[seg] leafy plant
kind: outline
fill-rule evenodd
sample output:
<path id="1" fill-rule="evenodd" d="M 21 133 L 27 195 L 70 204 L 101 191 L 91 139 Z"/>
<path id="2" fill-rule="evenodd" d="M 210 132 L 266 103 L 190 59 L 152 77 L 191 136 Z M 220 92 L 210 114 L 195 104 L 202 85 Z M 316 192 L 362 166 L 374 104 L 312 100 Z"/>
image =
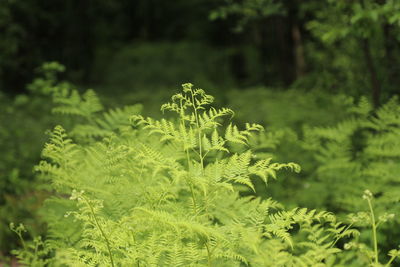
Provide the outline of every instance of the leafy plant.
<path id="1" fill-rule="evenodd" d="M 399 214 L 399 197 L 398 193 L 399 175 L 399 152 L 400 106 L 397 98 L 394 98 L 374 112 L 368 101 L 363 99 L 355 106 L 350 109 L 352 116 L 333 127 L 317 127 L 305 129 L 305 141 L 304 146 L 313 156 L 317 167 L 312 179 L 308 180 L 309 188 L 302 191 L 302 195 L 306 196 L 308 200 L 317 204 L 313 188 L 326 192 L 322 197 L 319 193 L 319 203 L 338 214 L 345 214 L 349 212 L 361 211 L 366 204 L 357 196 L 364 188 L 368 188 L 375 193 L 375 208 L 377 213 L 382 214 L 386 212 L 392 214 Z M 399 220 L 397 215 L 391 224 L 383 225 L 378 233 L 381 239 L 387 238 L 384 243 L 387 250 L 392 247 L 398 245 L 389 236 L 397 234 Z"/>
<path id="2" fill-rule="evenodd" d="M 49 261 L 46 257 L 49 252 L 45 244 L 40 236 L 33 239 L 33 241 L 27 243 L 24 240 L 23 234 L 28 231 L 22 223 L 15 227 L 14 223 L 10 223 L 10 228 L 18 237 L 22 245 L 22 249 L 18 250 L 14 250 L 13 252 L 17 257 L 20 261 L 19 263 L 27 266 L 38 267 L 46 266 Z"/>
<path id="3" fill-rule="evenodd" d="M 42 147 L 46 141 L 46 137 L 42 134 L 48 129 L 54 127 L 54 121 L 60 122 L 61 118 L 58 118 L 51 114 L 51 104 L 47 95 L 50 88 L 57 86 L 63 83 L 57 81 L 57 74 L 63 71 L 64 67 L 57 63 L 53 62 L 44 64 L 39 70 L 40 74 L 32 83 L 27 86 L 29 92 L 25 94 L 21 94 L 11 97 L 0 93 L 0 149 L 3 151 L 0 156 L 0 224 L 5 226 L 0 228 L 0 250 L 6 252 L 16 247 L 16 240 L 14 240 L 14 234 L 6 227 L 11 222 L 16 221 L 29 224 L 32 234 L 36 235 L 43 232 L 43 227 L 39 223 L 36 212 L 44 198 L 48 196 L 36 188 L 37 184 L 33 171 L 33 168 L 40 158 L 40 152 Z"/>
<path id="4" fill-rule="evenodd" d="M 74 94 L 67 94 L 57 109 L 72 114 L 83 115 L 93 132 L 107 134 L 89 135 L 83 125 L 72 130 L 73 140 L 60 125 L 55 128 L 43 152 L 45 159 L 36 168 L 55 191 L 54 196 L 47 201 L 43 211 L 49 227 L 48 237 L 45 242 L 46 252 L 51 250 L 50 266 L 66 265 L 71 266 L 103 265 L 120 266 L 132 265 L 145 266 L 239 266 L 243 265 L 266 266 L 331 266 L 335 260 L 334 255 L 341 251 L 336 246 L 337 240 L 358 233 L 339 223 L 331 213 L 299 208 L 287 210 L 271 198 L 261 199 L 255 195 L 254 178 L 265 182 L 276 177 L 276 171 L 287 168 L 297 172 L 301 169 L 294 163 L 273 163 L 271 158 L 256 158 L 249 146 L 249 138 L 263 129 L 259 124 L 247 124 L 243 130 L 223 119 L 233 115 L 233 111 L 226 108 L 216 109 L 208 106 L 213 102 L 213 98 L 201 89 L 194 89 L 191 84 L 184 84 L 182 92 L 173 96 L 170 102 L 162 106 L 161 110 L 175 112 L 178 116 L 176 120 L 146 118 L 140 115 L 129 116 L 125 113 L 125 126 L 119 127 L 121 120 L 110 120 L 100 113 L 93 94 L 88 101 L 68 101 Z M 130 116 L 134 127 L 126 124 Z"/>
<path id="5" fill-rule="evenodd" d="M 379 258 L 378 241 L 377 230 L 379 226 L 393 219 L 395 215 L 386 213 L 378 217 L 377 218 L 372 204 L 374 197 L 370 190 L 365 190 L 362 198 L 368 203 L 368 212 L 359 212 L 356 214 L 350 214 L 348 215 L 350 223 L 348 227 L 356 225 L 360 227 L 371 227 L 372 244 L 372 248 L 371 248 L 365 244 L 358 241 L 353 241 L 345 244 L 344 246 L 345 250 L 354 249 L 359 253 L 359 258 L 363 263 L 361 264 L 367 264 L 370 266 L 390 266 L 394 262 L 397 257 L 400 257 L 400 250 L 393 249 L 388 252 L 389 259 L 386 264 L 381 264 Z M 354 261 L 354 257 L 352 260 Z"/>

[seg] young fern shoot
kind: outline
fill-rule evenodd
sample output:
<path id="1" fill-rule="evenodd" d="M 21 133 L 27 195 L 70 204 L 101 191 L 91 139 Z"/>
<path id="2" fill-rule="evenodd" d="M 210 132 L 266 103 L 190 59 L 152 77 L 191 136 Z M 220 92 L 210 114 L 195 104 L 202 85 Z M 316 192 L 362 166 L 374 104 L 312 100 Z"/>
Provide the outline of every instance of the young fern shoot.
<path id="1" fill-rule="evenodd" d="M 345 244 L 345 249 L 349 249 L 354 248 L 358 250 L 361 254 L 365 256 L 370 266 L 376 267 L 381 266 L 389 267 L 396 258 L 400 256 L 400 250 L 393 249 L 389 251 L 388 256 L 390 257 L 386 264 L 381 264 L 379 258 L 378 238 L 377 233 L 378 227 L 387 222 L 394 219 L 394 214 L 390 214 L 386 213 L 382 215 L 377 218 L 374 210 L 373 205 L 374 196 L 371 191 L 367 189 L 364 193 L 362 197 L 367 202 L 368 206 L 368 212 L 359 212 L 356 214 L 349 214 L 351 225 L 358 224 L 362 226 L 368 223 L 371 228 L 371 236 L 372 250 L 367 246 L 363 243 L 356 242 L 352 242 Z"/>

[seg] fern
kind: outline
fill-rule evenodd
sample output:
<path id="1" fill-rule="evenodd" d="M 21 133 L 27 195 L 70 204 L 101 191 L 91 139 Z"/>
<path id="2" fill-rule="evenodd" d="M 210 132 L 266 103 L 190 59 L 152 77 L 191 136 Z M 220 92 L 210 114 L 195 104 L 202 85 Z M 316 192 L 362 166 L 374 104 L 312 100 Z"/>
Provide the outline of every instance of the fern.
<path id="1" fill-rule="evenodd" d="M 322 203 L 334 210 L 340 211 L 340 215 L 350 212 L 354 213 L 365 209 L 365 202 L 358 196 L 366 187 L 378 195 L 374 199 L 376 213 L 381 214 L 400 214 L 399 205 L 398 186 L 400 182 L 398 161 L 400 157 L 400 142 L 400 106 L 397 98 L 394 98 L 374 112 L 366 99 L 361 99 L 359 103 L 350 109 L 350 118 L 340 123 L 336 127 L 322 128 L 312 128 L 306 129 L 306 137 L 305 148 L 313 152 L 318 166 L 314 181 L 311 181 L 311 186 L 324 186 L 329 185 L 328 193 Z M 378 231 L 377 235 L 382 237 L 388 228 L 397 229 L 400 222 L 396 216 L 390 225 L 383 225 Z M 398 244 L 388 239 L 387 244 L 383 249 L 387 251 Z M 372 235 L 361 241 L 368 243 L 373 239 Z"/>
<path id="2" fill-rule="evenodd" d="M 184 84 L 182 92 L 173 96 L 170 102 L 162 106 L 162 110 L 177 113 L 177 119 L 151 119 L 137 114 L 138 108 L 117 109 L 104 114 L 94 95 L 84 97 L 67 94 L 55 102 L 62 103 L 58 111 L 82 117 L 87 121 L 73 128 L 70 135 L 60 126 L 55 127 L 43 152 L 44 160 L 35 168 L 55 192 L 43 208 L 49 228 L 46 250 L 51 251 L 53 255 L 49 260 L 49 265 L 87 266 L 324 266 L 327 259 L 341 251 L 335 245 L 341 238 L 353 236 L 356 232 L 338 222 L 332 214 L 299 208 L 288 210 L 272 199 L 262 199 L 256 195 L 255 178 L 267 184 L 270 178 L 276 179 L 279 170 L 289 169 L 299 173 L 300 167 L 294 163 L 276 163 L 270 158 L 257 159 L 251 148 L 251 138 L 264 129 L 258 124 L 248 124 L 242 129 L 226 119 L 231 119 L 234 112 L 227 108 L 217 109 L 210 106 L 214 99 L 201 89 L 194 89 L 191 84 Z M 128 124 L 127 112 L 135 113 L 129 117 L 134 126 Z M 90 134 L 91 129 L 97 134 Z"/>

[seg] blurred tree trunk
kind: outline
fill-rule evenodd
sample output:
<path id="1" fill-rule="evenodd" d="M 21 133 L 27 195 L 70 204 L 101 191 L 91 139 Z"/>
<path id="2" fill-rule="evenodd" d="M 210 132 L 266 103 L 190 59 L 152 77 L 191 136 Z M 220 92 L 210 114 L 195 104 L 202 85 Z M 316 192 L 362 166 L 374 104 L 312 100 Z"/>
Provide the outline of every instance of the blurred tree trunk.
<path id="1" fill-rule="evenodd" d="M 379 80 L 374 62 L 371 51 L 371 47 L 369 38 L 368 37 L 361 39 L 361 45 L 365 60 L 367 69 L 369 73 L 370 78 L 371 94 L 372 102 L 375 108 L 379 107 L 380 102 L 381 92 L 381 85 Z M 360 3 L 363 9 L 365 9 L 366 4 L 364 0 L 360 0 L 359 4 Z"/>
<path id="2" fill-rule="evenodd" d="M 305 59 L 304 55 L 304 51 L 300 29 L 297 23 L 293 23 L 292 28 L 293 49 L 295 61 L 295 71 L 296 79 L 300 78 L 300 77 L 304 76 L 306 67 Z"/>
<path id="3" fill-rule="evenodd" d="M 397 58 L 395 53 L 396 49 L 399 45 L 399 44 L 394 35 L 393 26 L 389 24 L 383 25 L 384 42 L 385 56 L 386 76 L 386 82 L 390 96 L 392 94 L 398 93 L 398 88 L 397 86 L 400 82 L 398 74 L 400 70 L 400 67 L 395 63 Z"/>
<path id="4" fill-rule="evenodd" d="M 305 64 L 304 50 L 301 30 L 300 17 L 301 1 L 295 0 L 291 0 L 289 1 L 283 1 L 286 7 L 287 13 L 287 19 L 290 26 L 290 31 L 292 43 L 292 47 L 293 63 L 294 63 L 293 68 L 294 78 L 297 79 L 302 77 L 305 73 L 306 63 Z"/>
<path id="5" fill-rule="evenodd" d="M 281 75 L 284 86 L 288 86 L 294 81 L 293 60 L 291 56 L 290 36 L 289 29 L 290 26 L 287 19 L 283 17 L 276 18 L 277 28 L 277 43 L 276 47 L 278 47 L 279 55 L 279 62 Z"/>
<path id="6" fill-rule="evenodd" d="M 373 61 L 369 40 L 365 37 L 362 41 L 362 48 L 366 63 L 366 66 L 370 76 L 371 87 L 372 93 L 371 91 L 372 101 L 375 108 L 379 106 L 380 103 L 381 87 L 380 81 L 378 79 L 377 72 Z"/>

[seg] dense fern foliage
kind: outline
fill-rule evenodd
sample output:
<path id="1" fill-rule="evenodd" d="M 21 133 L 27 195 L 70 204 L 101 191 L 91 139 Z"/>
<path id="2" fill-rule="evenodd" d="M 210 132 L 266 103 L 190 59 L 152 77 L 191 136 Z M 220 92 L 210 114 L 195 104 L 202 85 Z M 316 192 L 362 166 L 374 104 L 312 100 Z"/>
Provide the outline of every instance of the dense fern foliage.
<path id="1" fill-rule="evenodd" d="M 386 213 L 391 214 L 399 214 L 399 202 L 400 198 L 398 188 L 400 181 L 399 171 L 400 147 L 400 107 L 397 97 L 393 99 L 374 112 L 371 105 L 363 98 L 358 105 L 351 109 L 349 118 L 333 127 L 324 127 L 306 128 L 305 133 L 305 142 L 304 147 L 311 152 L 315 159 L 317 168 L 314 175 L 315 179 L 311 182 L 310 187 L 316 187 L 325 192 L 318 200 L 321 204 L 330 209 L 343 213 L 361 211 L 365 204 L 359 196 L 361 190 L 368 188 L 376 195 L 375 199 L 377 212 L 382 215 Z M 400 222 L 397 216 L 393 223 L 387 226 L 391 233 L 396 233 Z M 385 240 L 393 245 L 399 240 Z"/>
<path id="2" fill-rule="evenodd" d="M 0 0 L 0 267 L 27 266 L 39 267 L 108 266 L 308 267 L 400 267 L 400 64 L 400 0 L 320 0 L 298 1 L 279 0 L 77 1 Z M 188 82 L 176 89 L 178 81 L 191 81 L 207 88 L 207 92 Z"/>
<path id="3" fill-rule="evenodd" d="M 191 84 L 184 84 L 182 92 L 173 96 L 170 102 L 162 106 L 162 110 L 175 112 L 178 118 L 170 120 L 146 118 L 138 114 L 140 108 L 136 106 L 104 112 L 96 95 L 91 90 L 81 96 L 74 91 L 63 89 L 61 94 L 53 87 L 58 105 L 54 111 L 81 117 L 86 123 L 78 124 L 68 133 L 60 126 L 55 127 L 43 152 L 44 160 L 35 168 L 54 191 L 54 196 L 47 200 L 43 212 L 49 227 L 48 237 L 45 242 L 35 239 L 36 245 L 18 252 L 18 256 L 33 265 L 33 259 L 43 265 L 43 261 L 52 266 L 230 266 L 330 266 L 339 260 L 334 256 L 342 250 L 335 246 L 341 238 L 353 236 L 358 232 L 336 221 L 335 216 L 329 213 L 299 208 L 288 210 L 272 199 L 256 197 L 253 180 L 258 179 L 266 183 L 271 178 L 275 179 L 279 170 L 288 169 L 298 172 L 301 168 L 295 163 L 274 163 L 271 158 L 257 158 L 249 146 L 249 138 L 263 129 L 259 124 L 248 124 L 242 129 L 227 121 L 234 113 L 228 108 L 216 109 L 211 106 L 213 98 L 200 89 L 194 89 Z M 15 232 L 20 233 L 24 228 L 12 226 Z M 38 246 L 42 247 L 40 256 L 36 251 Z"/>
<path id="4" fill-rule="evenodd" d="M 160 119 L 141 116 L 142 105 L 137 105 L 107 110 L 93 90 L 81 93 L 69 83 L 57 81 L 56 74 L 64 69 L 54 62 L 41 67 L 45 77 L 36 79 L 29 86 L 29 90 L 42 98 L 53 99 L 44 109 L 52 109 L 53 117 L 50 121 L 62 118 L 63 126 L 56 126 L 50 133 L 50 138 L 42 153 L 43 160 L 35 168 L 38 178 L 36 190 L 42 195 L 51 195 L 39 212 L 48 229 L 45 238 L 38 237 L 28 221 L 31 239 L 27 240 L 25 226 L 11 224 L 10 228 L 20 240 L 21 249 L 14 251 L 21 263 L 30 266 L 319 266 L 379 266 L 383 262 L 390 267 L 399 255 L 399 250 L 393 249 L 400 243 L 390 238 L 398 225 L 398 197 L 397 193 L 399 109 L 398 99 L 394 99 L 375 112 L 365 99 L 353 107 L 349 99 L 340 104 L 350 110 L 351 117 L 335 127 L 304 127 L 304 139 L 297 134 L 301 125 L 297 123 L 296 115 L 288 124 L 294 131 L 277 124 L 274 131 L 265 131 L 261 125 L 246 123 L 242 128 L 233 123 L 234 112 L 228 108 L 217 108 L 212 105 L 214 98 L 191 84 L 184 84 L 181 92 L 174 95 L 161 109 L 166 116 Z M 300 208 L 288 209 L 270 197 L 278 187 L 280 197 L 291 198 L 287 203 L 307 203 L 313 207 L 323 207 L 338 214 L 343 223 L 337 221 L 333 213 Z M 278 163 L 273 160 L 277 152 L 280 159 L 299 159 L 307 169 L 302 176 L 286 172 L 299 173 L 300 167 L 295 163 Z M 269 182 L 278 176 L 289 178 L 270 191 Z"/>

